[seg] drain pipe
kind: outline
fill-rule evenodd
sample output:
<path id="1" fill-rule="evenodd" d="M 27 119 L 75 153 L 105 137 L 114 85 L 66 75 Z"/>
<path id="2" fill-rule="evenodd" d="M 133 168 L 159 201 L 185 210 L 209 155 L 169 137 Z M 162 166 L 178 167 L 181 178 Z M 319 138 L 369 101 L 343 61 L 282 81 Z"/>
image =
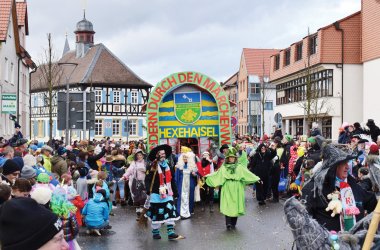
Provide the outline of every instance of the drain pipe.
<path id="1" fill-rule="evenodd" d="M 37 67 L 33 62 L 33 70 L 29 72 L 29 135 L 31 140 L 32 138 L 32 100 L 31 96 L 32 92 L 31 81 L 31 75 L 37 71 Z M 35 134 L 34 137 L 36 136 Z"/>
<path id="2" fill-rule="evenodd" d="M 335 22 L 334 25 L 335 29 L 340 32 L 341 32 L 341 93 L 341 121 L 342 125 L 344 121 L 343 113 L 344 109 L 343 103 L 344 105 L 344 30 L 340 27 L 340 23 L 339 22 Z"/>

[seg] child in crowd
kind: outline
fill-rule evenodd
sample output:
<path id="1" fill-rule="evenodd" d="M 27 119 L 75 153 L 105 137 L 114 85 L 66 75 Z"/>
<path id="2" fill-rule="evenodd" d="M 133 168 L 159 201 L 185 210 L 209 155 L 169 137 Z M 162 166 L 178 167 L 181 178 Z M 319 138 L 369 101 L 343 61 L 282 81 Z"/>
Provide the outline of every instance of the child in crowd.
<path id="1" fill-rule="evenodd" d="M 30 193 L 32 189 L 32 187 L 30 183 L 27 179 L 22 178 L 18 178 L 20 179 L 17 179 L 12 187 L 12 197 L 30 197 Z"/>
<path id="2" fill-rule="evenodd" d="M 6 184 L 0 183 L 0 206 L 6 201 L 10 199 L 11 195 L 11 190 L 10 186 Z"/>
<path id="3" fill-rule="evenodd" d="M 108 203 L 106 197 L 106 190 L 100 189 L 95 193 L 93 198 L 89 200 L 83 209 L 81 214 L 85 216 L 85 221 L 87 228 L 87 234 L 93 233 L 99 236 L 101 235 L 99 230 L 104 229 L 110 229 L 109 222 L 109 208 Z"/>
<path id="4" fill-rule="evenodd" d="M 84 201 L 88 199 L 87 180 L 88 170 L 85 166 L 83 162 L 79 162 L 77 166 L 78 171 L 79 173 L 79 177 L 77 180 L 76 185 L 76 189 L 78 194 L 81 198 Z"/>
<path id="5" fill-rule="evenodd" d="M 83 225 L 82 220 L 81 210 L 83 209 L 85 204 L 81 197 L 77 194 L 77 192 L 73 186 L 66 186 L 66 192 L 67 198 L 77 209 L 75 215 L 78 226 L 82 226 Z"/>

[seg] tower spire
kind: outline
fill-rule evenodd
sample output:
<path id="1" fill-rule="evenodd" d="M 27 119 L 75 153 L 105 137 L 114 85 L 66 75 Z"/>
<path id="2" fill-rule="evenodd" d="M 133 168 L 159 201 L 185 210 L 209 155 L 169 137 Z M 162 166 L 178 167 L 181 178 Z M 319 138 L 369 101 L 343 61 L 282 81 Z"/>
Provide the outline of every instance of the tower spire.
<path id="1" fill-rule="evenodd" d="M 86 19 L 85 13 L 85 9 L 83 9 L 83 19 Z"/>
<path id="2" fill-rule="evenodd" d="M 68 52 L 70 51 L 70 47 L 69 45 L 67 36 L 68 36 L 67 32 L 66 31 L 65 36 L 66 36 L 65 43 L 63 51 L 62 57 Z"/>

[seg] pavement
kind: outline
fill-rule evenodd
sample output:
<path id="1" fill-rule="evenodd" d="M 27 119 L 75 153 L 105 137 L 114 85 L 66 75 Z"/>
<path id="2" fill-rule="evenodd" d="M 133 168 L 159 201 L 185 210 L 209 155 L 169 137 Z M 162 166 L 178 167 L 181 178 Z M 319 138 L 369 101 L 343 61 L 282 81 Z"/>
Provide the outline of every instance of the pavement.
<path id="1" fill-rule="evenodd" d="M 161 227 L 162 240 L 153 240 L 149 223 L 148 227 L 144 228 L 136 222 L 135 208 L 130 207 L 122 207 L 118 206 L 114 211 L 115 215 L 110 217 L 110 225 L 112 225 L 112 229 L 106 232 L 101 236 L 90 236 L 85 233 L 85 228 L 81 228 L 80 234 L 77 239 L 79 244 L 83 250 L 124 249 L 192 249 L 197 250 L 228 249 L 256 249 L 260 250 L 269 249 L 291 249 L 293 240 L 291 231 L 285 222 L 283 208 L 283 200 L 278 203 L 268 203 L 264 206 L 259 206 L 256 200 L 252 196 L 252 190 L 249 186 L 246 191 L 246 215 L 238 218 L 236 230 L 231 231 L 227 231 L 225 225 L 225 218 L 219 211 L 219 203 L 214 204 L 215 208 L 214 213 L 210 213 L 207 208 L 205 212 L 201 212 L 200 206 L 196 206 L 195 213 L 191 219 L 185 220 L 181 220 L 176 223 L 176 232 L 186 237 L 186 239 L 175 241 L 167 241 L 166 226 Z"/>

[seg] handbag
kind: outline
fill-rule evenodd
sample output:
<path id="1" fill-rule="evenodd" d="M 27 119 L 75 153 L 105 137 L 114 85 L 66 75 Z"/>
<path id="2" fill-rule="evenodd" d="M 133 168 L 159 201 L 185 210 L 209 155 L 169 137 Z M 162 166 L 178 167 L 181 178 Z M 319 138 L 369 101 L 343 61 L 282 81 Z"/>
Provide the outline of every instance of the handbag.
<path id="1" fill-rule="evenodd" d="M 288 182 L 288 178 L 285 177 L 284 174 L 285 176 L 284 170 L 281 170 L 280 178 L 278 186 L 278 191 L 281 192 L 285 192 L 287 190 Z"/>
<path id="2" fill-rule="evenodd" d="M 133 203 L 134 206 L 139 206 L 144 205 L 147 198 L 146 190 L 145 189 L 145 185 L 143 182 L 143 181 L 137 179 L 137 168 L 135 171 L 134 177 L 132 181 L 131 190 L 130 190 L 132 195 Z"/>

